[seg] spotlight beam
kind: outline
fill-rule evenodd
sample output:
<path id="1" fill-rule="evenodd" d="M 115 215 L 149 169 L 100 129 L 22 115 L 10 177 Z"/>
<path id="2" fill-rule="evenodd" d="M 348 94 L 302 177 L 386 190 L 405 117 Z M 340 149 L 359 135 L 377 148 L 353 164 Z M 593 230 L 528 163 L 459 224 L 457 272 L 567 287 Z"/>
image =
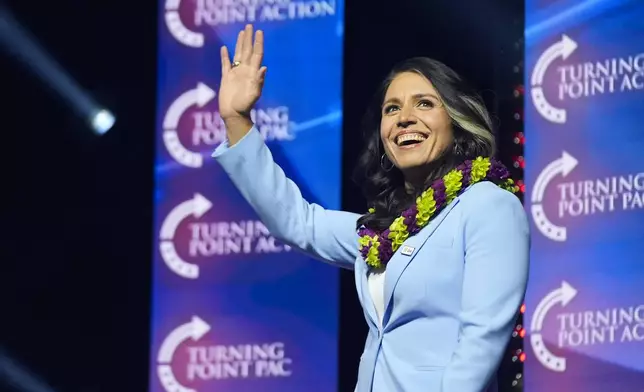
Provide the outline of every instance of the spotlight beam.
<path id="1" fill-rule="evenodd" d="M 4 7 L 0 6 L 0 44 L 16 59 L 20 61 L 36 75 L 43 83 L 48 85 L 66 101 L 71 108 L 84 118 L 96 133 L 102 134 L 108 131 L 114 124 L 115 118 L 109 111 L 99 106 L 88 93 L 84 91 L 62 67 L 38 45 L 35 39 L 18 23 L 9 10 Z"/>

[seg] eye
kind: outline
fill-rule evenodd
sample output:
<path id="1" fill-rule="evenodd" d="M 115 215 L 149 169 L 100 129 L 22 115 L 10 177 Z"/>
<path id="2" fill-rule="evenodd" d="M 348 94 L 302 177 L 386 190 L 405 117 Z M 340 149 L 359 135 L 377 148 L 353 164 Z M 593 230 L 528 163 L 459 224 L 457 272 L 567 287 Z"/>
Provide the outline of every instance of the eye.
<path id="1" fill-rule="evenodd" d="M 429 100 L 422 100 L 418 102 L 418 106 L 425 108 L 431 108 L 429 109 L 436 107 L 436 104 L 433 102 Z"/>
<path id="2" fill-rule="evenodd" d="M 388 105 L 383 109 L 383 113 L 388 114 L 389 114 L 395 110 L 399 109 L 398 108 L 398 106 L 393 104 L 392 105 Z"/>

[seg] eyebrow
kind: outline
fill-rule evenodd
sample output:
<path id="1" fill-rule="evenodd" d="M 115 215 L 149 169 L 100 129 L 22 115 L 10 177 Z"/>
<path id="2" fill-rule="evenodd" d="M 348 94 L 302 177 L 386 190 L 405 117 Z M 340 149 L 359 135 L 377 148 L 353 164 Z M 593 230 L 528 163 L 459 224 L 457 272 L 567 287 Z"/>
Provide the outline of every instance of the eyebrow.
<path id="1" fill-rule="evenodd" d="M 440 101 L 438 97 L 433 94 L 429 93 L 417 93 L 419 94 L 414 94 L 413 97 L 414 99 L 418 99 L 427 97 L 431 97 L 435 99 Z M 400 102 L 399 98 L 393 97 L 383 102 L 383 106 L 388 103 L 395 102 Z"/>

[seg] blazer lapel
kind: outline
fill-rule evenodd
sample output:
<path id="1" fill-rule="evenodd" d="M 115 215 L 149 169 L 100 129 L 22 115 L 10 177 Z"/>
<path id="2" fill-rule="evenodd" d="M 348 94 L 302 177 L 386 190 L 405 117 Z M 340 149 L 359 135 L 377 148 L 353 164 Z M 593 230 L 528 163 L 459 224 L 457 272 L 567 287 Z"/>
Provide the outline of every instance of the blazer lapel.
<path id="1" fill-rule="evenodd" d="M 360 258 L 356 262 L 354 274 L 355 273 L 356 284 L 358 291 L 362 297 L 363 307 L 368 316 L 367 319 L 372 323 L 374 327 L 379 329 L 380 324 L 377 315 L 372 297 L 368 285 L 366 263 Z"/>
<path id="2" fill-rule="evenodd" d="M 388 323 L 390 312 L 390 305 L 393 293 L 402 274 L 409 264 L 414 258 L 420 249 L 427 240 L 439 226 L 454 206 L 458 205 L 459 199 L 458 197 L 449 204 L 424 228 L 420 232 L 406 240 L 396 252 L 388 264 L 386 270 L 384 298 L 385 302 L 385 311 L 383 321 L 383 326 Z"/>

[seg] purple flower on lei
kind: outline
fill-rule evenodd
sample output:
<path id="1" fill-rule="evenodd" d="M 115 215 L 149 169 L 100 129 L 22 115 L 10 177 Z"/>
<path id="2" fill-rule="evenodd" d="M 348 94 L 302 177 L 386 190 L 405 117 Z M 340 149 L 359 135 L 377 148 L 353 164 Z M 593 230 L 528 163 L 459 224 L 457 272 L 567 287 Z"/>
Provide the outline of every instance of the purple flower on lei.
<path id="1" fill-rule="evenodd" d="M 364 259 L 366 259 L 367 258 L 370 247 L 371 246 L 365 246 L 360 248 L 361 257 Z"/>
<path id="2" fill-rule="evenodd" d="M 377 234 L 376 231 L 366 227 L 361 227 L 358 231 L 358 235 L 361 237 L 368 236 L 372 238 L 373 236 Z M 360 250 L 361 255 L 365 260 L 367 256 L 371 246 L 371 242 L 370 240 L 368 246 L 362 246 L 361 245 Z"/>
<path id="3" fill-rule="evenodd" d="M 446 197 L 445 190 L 446 192 L 445 184 L 443 179 L 440 179 L 436 181 L 436 182 L 432 187 L 434 191 L 434 201 L 435 199 L 437 205 L 444 205 L 442 204 L 446 202 Z"/>
<path id="4" fill-rule="evenodd" d="M 419 229 L 417 225 L 416 224 L 416 216 L 418 212 L 417 206 L 413 205 L 412 207 L 404 211 L 403 211 L 402 215 L 404 218 L 404 223 L 407 227 L 410 233 L 414 233 L 418 231 Z"/>
<path id="5" fill-rule="evenodd" d="M 488 171 L 487 177 L 504 181 L 510 177 L 510 173 L 506 167 L 501 163 L 494 159 L 490 160 L 491 165 Z"/>
<path id="6" fill-rule="evenodd" d="M 390 241 L 380 241 L 379 243 L 378 252 L 379 258 L 382 260 L 389 260 L 393 255 L 393 250 Z M 382 238 L 387 238 L 390 232 L 388 229 L 384 231 L 381 235 Z"/>
<path id="7" fill-rule="evenodd" d="M 470 184 L 471 178 L 472 165 L 472 161 L 468 160 L 463 163 L 459 168 L 461 171 L 463 176 L 462 183 L 462 187 L 463 189 L 467 188 Z"/>

